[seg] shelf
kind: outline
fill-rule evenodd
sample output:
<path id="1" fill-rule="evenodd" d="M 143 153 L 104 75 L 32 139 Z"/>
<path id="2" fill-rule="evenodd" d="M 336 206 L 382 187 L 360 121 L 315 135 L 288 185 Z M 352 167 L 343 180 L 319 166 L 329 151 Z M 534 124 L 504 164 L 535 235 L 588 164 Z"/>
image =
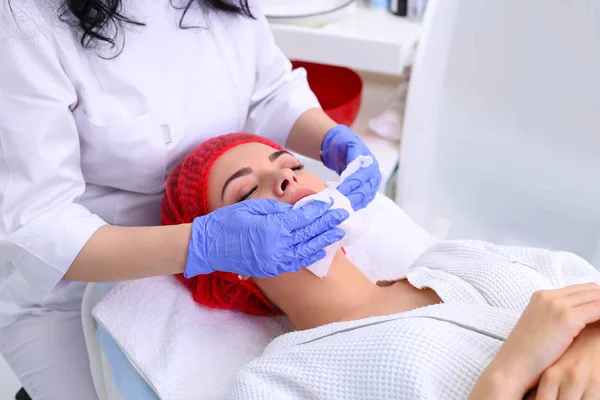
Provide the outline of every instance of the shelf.
<path id="1" fill-rule="evenodd" d="M 396 77 L 362 73 L 360 74 L 364 84 L 363 89 L 363 98 L 362 105 L 356 120 L 352 126 L 352 128 L 356 133 L 365 143 L 377 159 L 379 164 L 382 175 L 382 191 L 385 185 L 392 175 L 399 160 L 400 143 L 380 136 L 372 132 L 368 127 L 368 123 L 369 119 L 376 116 L 387 108 L 392 97 L 395 97 L 396 88 L 400 82 L 400 78 Z"/>
<path id="2" fill-rule="evenodd" d="M 422 30 L 421 25 L 393 15 L 386 10 L 369 9 L 357 4 L 341 19 L 321 27 L 315 27 L 270 23 L 277 44 L 288 58 L 292 59 L 346 67 L 361 71 L 393 75 L 399 75 L 411 57 Z"/>

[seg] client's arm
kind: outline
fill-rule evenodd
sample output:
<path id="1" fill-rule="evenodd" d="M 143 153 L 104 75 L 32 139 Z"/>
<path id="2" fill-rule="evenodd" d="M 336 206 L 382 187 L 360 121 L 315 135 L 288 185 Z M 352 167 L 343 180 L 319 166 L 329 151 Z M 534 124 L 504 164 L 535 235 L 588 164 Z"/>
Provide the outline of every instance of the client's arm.
<path id="1" fill-rule="evenodd" d="M 600 356 L 600 327 L 596 324 L 586 326 L 573 343 L 557 361 L 542 374 L 537 387 L 526 400 L 539 399 L 573 398 L 594 399 L 600 398 Z"/>
<path id="2" fill-rule="evenodd" d="M 540 377 L 564 355 L 568 354 L 571 344 L 577 343 L 581 333 L 588 326 L 600 320 L 600 286 L 594 283 L 576 285 L 556 290 L 536 292 L 510 335 L 493 360 L 477 382 L 468 400 L 491 399 L 511 399 L 520 400 L 540 382 Z M 584 339 L 587 335 L 587 331 L 580 337 Z"/>

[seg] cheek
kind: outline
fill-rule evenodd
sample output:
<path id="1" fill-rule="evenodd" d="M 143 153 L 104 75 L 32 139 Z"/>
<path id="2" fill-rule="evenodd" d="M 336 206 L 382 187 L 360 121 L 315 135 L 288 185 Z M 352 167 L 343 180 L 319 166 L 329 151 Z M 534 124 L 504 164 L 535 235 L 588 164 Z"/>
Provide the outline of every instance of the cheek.
<path id="1" fill-rule="evenodd" d="M 269 187 L 265 185 L 264 186 L 260 186 L 259 188 L 252 197 L 253 199 L 262 198 L 273 199 L 277 200 L 279 198 L 273 192 L 270 187 Z"/>
<path id="2" fill-rule="evenodd" d="M 304 173 L 297 175 L 298 183 L 305 187 L 309 188 L 318 192 L 326 188 L 325 183 L 316 175 L 309 172 L 304 172 Z"/>

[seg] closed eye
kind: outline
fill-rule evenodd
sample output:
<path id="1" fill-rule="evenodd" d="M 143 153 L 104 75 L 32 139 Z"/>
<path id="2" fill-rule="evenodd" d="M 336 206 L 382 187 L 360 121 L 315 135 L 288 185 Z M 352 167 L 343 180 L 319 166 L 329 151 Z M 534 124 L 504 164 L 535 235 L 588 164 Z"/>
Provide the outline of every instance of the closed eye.
<path id="1" fill-rule="evenodd" d="M 258 186 L 254 186 L 254 187 L 240 198 L 237 202 L 241 202 L 246 200 L 251 197 L 258 188 Z M 305 166 L 301 163 L 295 166 L 290 168 L 293 171 L 297 171 L 304 170 Z"/>
<path id="2" fill-rule="evenodd" d="M 237 202 L 241 202 L 247 200 L 258 188 L 258 186 L 254 186 L 251 190 L 241 197 Z"/>

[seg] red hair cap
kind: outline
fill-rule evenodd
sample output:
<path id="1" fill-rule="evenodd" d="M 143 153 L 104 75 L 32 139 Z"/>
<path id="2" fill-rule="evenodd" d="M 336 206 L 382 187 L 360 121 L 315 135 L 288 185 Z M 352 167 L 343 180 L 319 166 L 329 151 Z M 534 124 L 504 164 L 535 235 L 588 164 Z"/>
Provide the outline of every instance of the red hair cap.
<path id="1" fill-rule="evenodd" d="M 247 133 L 233 133 L 212 138 L 204 142 L 187 156 L 174 170 L 169 176 L 164 197 L 161 204 L 162 225 L 169 225 L 191 223 L 196 217 L 208 214 L 208 178 L 212 167 L 217 159 L 230 149 L 246 143 L 261 143 L 278 150 L 282 149 L 280 145 L 266 138 Z M 274 315 L 281 314 L 280 310 L 268 300 L 256 286 L 248 281 L 240 280 L 236 274 L 221 272 L 217 272 L 205 275 L 200 275 L 190 279 L 184 278 L 182 274 L 176 276 L 191 292 L 195 301 L 207 307 L 240 311 L 248 314 L 259 315 Z"/>

